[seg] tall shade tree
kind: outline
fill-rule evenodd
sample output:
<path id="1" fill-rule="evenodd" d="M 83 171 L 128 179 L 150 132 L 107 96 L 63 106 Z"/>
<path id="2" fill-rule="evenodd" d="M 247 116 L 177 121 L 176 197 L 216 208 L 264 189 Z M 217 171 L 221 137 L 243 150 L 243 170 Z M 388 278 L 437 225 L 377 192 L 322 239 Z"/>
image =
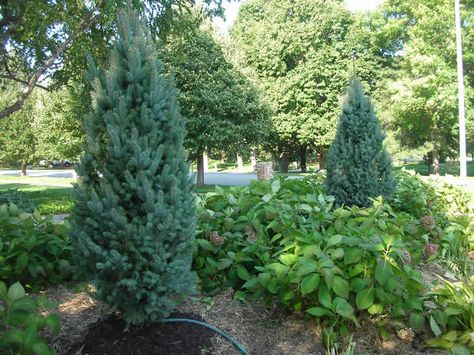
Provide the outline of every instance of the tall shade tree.
<path id="1" fill-rule="evenodd" d="M 197 159 L 198 174 L 197 179 L 197 185 L 204 185 L 204 172 L 203 155 L 206 151 L 211 154 L 221 151 L 232 153 L 241 152 L 243 147 L 265 142 L 271 125 L 266 107 L 261 104 L 256 90 L 248 79 L 234 66 L 225 57 L 222 46 L 213 36 L 212 31 L 204 25 L 195 30 L 192 35 L 176 37 L 163 48 L 164 59 L 173 73 L 179 93 L 178 97 L 181 105 L 181 112 L 185 118 L 188 132 L 185 143 L 191 159 Z"/>
<path id="2" fill-rule="evenodd" d="M 399 1 L 389 0 L 384 3 L 382 10 L 386 19 L 385 28 L 400 28 L 394 32 L 394 38 L 400 45 L 401 50 L 398 56 L 399 68 L 394 74 L 393 81 L 387 85 L 386 102 L 392 118 L 390 124 L 395 130 L 402 145 L 412 148 L 426 147 L 426 151 L 429 155 L 428 161 L 432 162 L 432 173 L 439 174 L 440 154 L 458 157 L 458 115 L 454 10 L 454 3 L 450 0 Z M 467 120 L 471 122 L 474 118 L 474 96 L 472 71 L 473 63 L 471 54 L 473 33 L 472 10 L 474 10 L 474 1 L 465 1 L 463 11 L 463 35 L 466 40 L 465 47 L 466 78 Z"/>
<path id="3" fill-rule="evenodd" d="M 35 108 L 37 103 L 36 96 L 38 95 L 33 95 L 26 101 L 24 109 L 20 112 L 13 114 L 10 120 L 0 121 L 0 164 L 11 165 L 15 165 L 20 164 L 21 168 L 21 174 L 26 175 L 27 163 L 33 163 L 37 156 L 36 152 L 37 148 L 36 125 L 35 120 Z M 18 93 L 18 85 L 4 85 L 4 95 L 0 97 L 0 109 L 8 104 L 9 100 Z"/>
<path id="4" fill-rule="evenodd" d="M 191 269 L 195 219 L 194 197 L 189 177 L 184 146 L 184 121 L 179 113 L 175 87 L 162 75 L 162 64 L 157 60 L 156 51 L 149 34 L 143 30 L 137 17 L 121 15 L 119 19 L 119 36 L 111 56 L 109 69 L 102 75 L 91 66 L 91 76 L 94 81 L 93 108 L 85 121 L 87 143 L 78 169 L 79 183 L 75 186 L 76 204 L 73 213 L 72 238 L 79 268 L 96 287 L 96 297 L 107 304 L 112 310 L 121 312 L 126 322 L 130 324 L 159 321 L 170 313 L 177 303 L 192 291 L 195 279 Z"/>
<path id="5" fill-rule="evenodd" d="M 381 197 L 390 198 L 394 192 L 396 184 L 392 172 L 392 165 L 391 158 L 383 146 L 384 136 L 370 100 L 364 93 L 362 86 L 358 78 L 352 78 L 347 92 L 340 117 L 335 138 L 329 149 L 327 165 L 327 185 L 328 193 L 335 196 L 337 204 L 365 206 L 369 206 L 372 198 Z"/>
<path id="6" fill-rule="evenodd" d="M 84 58 L 85 51 L 91 50 L 97 60 L 106 61 L 110 40 L 116 35 L 115 15 L 120 8 L 127 4 L 137 11 L 150 27 L 154 37 L 163 37 L 170 32 L 177 31 L 187 26 L 182 15 L 188 13 L 190 6 L 195 4 L 196 0 L 95 0 L 87 1 L 65 0 L 30 0 L 26 1 L 10 0 L 1 0 L 0 8 L 0 77 L 21 84 L 22 89 L 10 103 L 0 111 L 0 120 L 21 109 L 26 99 L 36 87 L 51 89 L 56 85 L 62 85 L 72 77 L 77 80 L 82 78 L 86 64 Z M 208 15 L 222 15 L 222 4 L 224 0 L 205 0 L 201 2 L 203 11 Z M 50 76 L 53 80 L 43 81 Z"/>
<path id="7" fill-rule="evenodd" d="M 347 10 L 343 1 L 337 0 L 303 0 L 299 1 L 285 0 L 249 0 L 242 5 L 236 23 L 230 32 L 236 47 L 242 52 L 242 61 L 258 84 L 264 98 L 272 109 L 272 116 L 278 139 L 275 143 L 275 149 L 281 160 L 282 170 L 288 170 L 288 155 L 293 151 L 301 151 L 301 165 L 304 166 L 305 151 L 308 147 L 318 152 L 323 166 L 326 151 L 334 136 L 340 98 L 353 67 L 353 53 L 357 52 L 357 67 L 362 79 L 368 82 L 374 88 L 382 56 L 364 45 L 360 39 L 367 39 L 369 31 L 363 20 L 358 19 Z"/>
<path id="8" fill-rule="evenodd" d="M 38 91 L 38 104 L 35 111 L 36 119 L 36 128 L 35 132 L 37 143 L 37 154 L 40 159 L 57 160 L 68 159 L 77 162 L 82 151 L 84 140 L 84 133 L 82 127 L 82 122 L 83 118 L 90 106 L 89 100 L 85 94 L 83 85 L 77 83 L 74 86 L 61 88 L 53 92 Z"/>

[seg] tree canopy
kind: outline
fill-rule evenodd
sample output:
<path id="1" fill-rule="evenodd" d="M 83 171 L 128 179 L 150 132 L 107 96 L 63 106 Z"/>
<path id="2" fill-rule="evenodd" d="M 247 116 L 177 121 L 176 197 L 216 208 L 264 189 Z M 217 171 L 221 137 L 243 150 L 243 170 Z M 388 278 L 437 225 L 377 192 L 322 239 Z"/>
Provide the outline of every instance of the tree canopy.
<path id="1" fill-rule="evenodd" d="M 380 69 L 384 61 L 383 56 L 372 48 L 369 26 L 362 17 L 358 17 L 349 12 L 342 1 L 337 0 L 325 1 L 304 0 L 296 2 L 288 0 L 280 1 L 249 0 L 243 4 L 235 25 L 232 29 L 231 34 L 237 48 L 241 50 L 243 64 L 249 67 L 265 98 L 273 110 L 273 120 L 282 149 L 289 151 L 295 146 L 302 145 L 325 151 L 334 137 L 336 123 L 341 95 L 355 67 L 361 78 L 368 83 L 369 89 L 375 87 Z"/>
<path id="2" fill-rule="evenodd" d="M 15 100 L 0 111 L 0 120 L 21 108 L 26 99 L 36 87 L 50 88 L 55 85 L 62 85 L 71 78 L 82 80 L 86 66 L 85 55 L 88 50 L 92 51 L 94 58 L 102 63 L 106 62 L 108 50 L 117 30 L 114 21 L 117 11 L 128 4 L 123 0 L 98 0 L 78 2 L 73 0 L 31 0 L 27 1 L 3 0 L 0 4 L 1 15 L 0 21 L 0 77 L 20 83 L 22 88 Z M 190 11 L 189 7 L 195 4 L 195 0 L 132 0 L 128 2 L 132 8 L 137 10 L 150 27 L 155 38 L 163 37 L 186 26 L 183 15 Z M 206 0 L 201 2 L 204 13 L 211 15 L 222 15 L 222 0 Z"/>

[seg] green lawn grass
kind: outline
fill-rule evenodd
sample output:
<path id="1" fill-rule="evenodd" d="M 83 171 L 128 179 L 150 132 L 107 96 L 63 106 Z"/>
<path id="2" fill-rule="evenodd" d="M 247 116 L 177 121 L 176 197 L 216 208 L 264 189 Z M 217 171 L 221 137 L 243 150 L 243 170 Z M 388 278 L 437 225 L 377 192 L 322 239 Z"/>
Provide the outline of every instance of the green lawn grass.
<path id="1" fill-rule="evenodd" d="M 41 214 L 63 214 L 70 213 L 74 204 L 74 192 L 71 184 L 63 186 L 35 185 L 34 182 L 30 184 L 22 183 L 6 183 L 2 176 L 0 180 L 0 193 L 7 191 L 10 189 L 16 189 L 24 193 L 26 197 L 34 201 Z M 206 185 L 199 187 L 195 186 L 194 192 L 200 194 L 214 191 L 216 185 Z M 227 186 L 220 186 L 223 188 L 230 188 Z"/>
<path id="2" fill-rule="evenodd" d="M 411 163 L 396 167 L 393 169 L 398 170 L 404 168 L 408 170 L 413 170 L 420 174 L 425 176 L 429 175 L 429 170 L 427 164 L 423 162 L 419 162 L 415 163 Z M 448 162 L 444 163 L 440 163 L 440 175 L 448 175 L 459 176 L 459 162 Z M 467 162 L 467 177 L 474 177 L 474 162 Z"/>
<path id="3" fill-rule="evenodd" d="M 0 185 L 6 184 L 10 184 L 14 183 L 16 184 L 39 185 L 50 185 L 67 187 L 71 187 L 71 185 L 75 180 L 71 178 L 62 178 L 46 177 L 24 176 L 8 176 L 2 175 L 0 178 Z"/>
<path id="4" fill-rule="evenodd" d="M 10 183 L 0 183 L 0 193 L 12 189 L 17 189 L 25 194 L 25 196 L 33 200 L 38 208 L 41 214 L 59 214 L 70 213 L 73 206 L 74 195 L 72 186 L 50 186 L 26 184 Z"/>

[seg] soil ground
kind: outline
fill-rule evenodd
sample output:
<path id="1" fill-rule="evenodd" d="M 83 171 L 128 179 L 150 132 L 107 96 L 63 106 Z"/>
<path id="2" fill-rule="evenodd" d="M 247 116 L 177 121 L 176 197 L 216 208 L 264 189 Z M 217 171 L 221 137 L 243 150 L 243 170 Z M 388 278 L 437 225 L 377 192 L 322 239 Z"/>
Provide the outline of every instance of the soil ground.
<path id="1" fill-rule="evenodd" d="M 61 330 L 59 335 L 51 341 L 58 354 L 164 354 L 168 355 L 181 354 L 203 354 L 231 355 L 240 354 L 227 340 L 197 325 L 170 324 L 131 330 L 124 332 L 124 324 L 107 316 L 104 307 L 93 300 L 86 291 L 74 292 L 70 289 L 61 286 L 47 291 L 48 297 L 58 305 L 51 311 L 59 314 L 61 321 Z M 241 302 L 233 300 L 232 289 L 213 297 L 205 297 L 192 299 L 179 307 L 175 316 L 200 319 L 220 329 L 245 346 L 251 354 L 274 355 L 326 354 L 321 338 L 322 328 L 314 319 L 309 319 L 300 313 L 289 314 L 275 307 L 268 309 L 260 302 Z M 385 327 L 388 332 L 382 340 L 379 329 L 372 321 L 367 320 L 359 330 L 354 329 L 354 336 L 352 341 L 356 342 L 355 354 L 392 354 L 396 355 L 447 354 L 443 352 L 422 347 L 423 335 L 415 335 L 401 324 L 393 323 Z"/>

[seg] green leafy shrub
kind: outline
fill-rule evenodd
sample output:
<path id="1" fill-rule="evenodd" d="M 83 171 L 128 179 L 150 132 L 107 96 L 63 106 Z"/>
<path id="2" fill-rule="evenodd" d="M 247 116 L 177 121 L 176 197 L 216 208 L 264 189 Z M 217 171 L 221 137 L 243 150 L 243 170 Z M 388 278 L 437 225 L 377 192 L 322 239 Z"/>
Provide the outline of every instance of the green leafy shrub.
<path id="1" fill-rule="evenodd" d="M 449 187 L 439 193 L 432 184 L 421 181 L 418 176 L 399 173 L 400 182 L 391 205 L 374 199 L 370 208 L 334 208 L 334 197 L 326 195 L 323 179 L 319 175 L 298 180 L 278 179 L 271 182 L 253 181 L 249 187 L 237 187 L 224 190 L 219 188 L 201 197 L 198 201 L 199 226 L 194 257 L 194 269 L 199 274 L 202 290 L 213 293 L 222 288 L 234 287 L 236 298 L 264 299 L 269 302 L 276 300 L 291 309 L 303 311 L 326 322 L 328 338 L 334 336 L 342 323 L 348 321 L 358 325 L 361 316 L 387 314 L 407 320 L 413 329 L 423 329 L 429 324 L 435 330 L 436 325 L 446 333 L 441 343 L 448 338 L 457 346 L 467 346 L 464 324 L 470 320 L 444 322 L 443 314 L 446 304 L 452 302 L 469 307 L 468 295 L 461 303 L 459 294 L 446 292 L 443 299 L 438 297 L 436 310 L 427 310 L 423 306 L 428 297 L 419 273 L 413 269 L 423 258 L 427 263 L 434 259 L 443 263 L 454 263 L 459 275 L 472 275 L 472 262 L 462 270 L 461 257 L 466 258 L 473 245 L 472 217 L 462 212 L 470 211 L 469 203 L 462 192 L 457 195 L 458 189 Z M 443 210 L 442 206 L 449 200 L 449 191 L 455 191 L 457 201 L 453 208 Z M 438 344 L 438 338 L 430 346 Z"/>
<path id="2" fill-rule="evenodd" d="M 463 278 L 468 277 L 473 274 L 474 268 L 474 260 L 472 260 L 470 252 L 474 251 L 474 219 L 469 215 L 463 215 L 456 217 L 444 228 L 439 241 L 440 249 L 438 257 L 439 261 L 457 274 Z"/>
<path id="3" fill-rule="evenodd" d="M 183 144 L 185 131 L 184 122 L 179 113 L 175 89 L 162 73 L 163 64 L 156 59 L 156 50 L 148 32 L 140 25 L 138 16 L 119 16 L 118 33 L 108 70 L 102 76 L 91 64 L 91 74 L 94 84 L 93 107 L 85 122 L 87 144 L 78 168 L 79 182 L 75 187 L 76 201 L 72 217 L 72 239 L 80 272 L 97 287 L 96 297 L 110 307 L 111 311 L 120 312 L 127 324 L 139 324 L 158 321 L 168 316 L 177 304 L 194 291 L 195 275 L 191 272 L 193 242 L 195 231 L 195 204 Z"/>
<path id="4" fill-rule="evenodd" d="M 431 309 L 426 316 L 429 320 L 429 324 L 432 331 L 436 338 L 428 339 L 427 346 L 448 349 L 449 349 L 455 354 L 470 354 L 474 353 L 474 275 L 467 279 L 462 282 L 453 283 L 445 280 L 428 294 L 433 301 L 435 305 L 434 309 Z"/>
<path id="5" fill-rule="evenodd" d="M 55 315 L 51 314 L 47 316 L 41 315 L 40 311 L 44 309 L 47 305 L 47 301 L 45 296 L 41 296 L 36 299 L 26 296 L 23 286 L 17 282 L 12 285 L 8 288 L 4 282 L 0 281 L 0 351 L 4 354 L 26 354 L 40 354 L 42 355 L 55 354 L 55 351 L 49 346 L 47 342 L 40 333 L 45 329 L 49 329 L 53 336 L 59 332 L 59 318 Z"/>
<path id="6" fill-rule="evenodd" d="M 356 313 L 362 311 L 377 314 L 388 311 L 396 315 L 404 315 L 412 309 L 421 309 L 422 301 L 416 296 L 423 288 L 419 275 L 410 266 L 412 260 L 409 248 L 420 249 L 417 243 L 419 236 L 413 239 L 405 227 L 417 220 L 404 213 L 399 216 L 388 206 L 376 200 L 372 208 L 333 208 L 334 197 L 324 195 L 324 187 L 317 179 L 308 178 L 299 180 L 275 180 L 271 182 L 254 181 L 248 188 L 235 188 L 227 191 L 219 190 L 204 197 L 199 212 L 200 221 L 194 267 L 201 279 L 203 288 L 208 291 L 223 286 L 237 288 L 236 297 L 262 298 L 270 301 L 276 298 L 285 305 L 296 310 L 303 310 L 317 317 L 324 317 L 333 320 L 349 319 L 357 324 Z M 410 233 L 423 233 L 419 228 Z"/>
<path id="7" fill-rule="evenodd" d="M 25 212 L 13 204 L 2 204 L 0 208 L 0 279 L 9 284 L 18 281 L 34 289 L 57 283 L 71 276 L 71 246 L 66 233 L 67 226 L 54 224 L 51 217 L 43 218 L 38 211 L 31 213 Z"/>
<path id="8" fill-rule="evenodd" d="M 0 205 L 7 204 L 13 204 L 22 210 L 26 212 L 33 212 L 36 208 L 35 202 L 24 193 L 16 189 L 10 189 L 0 193 Z"/>

